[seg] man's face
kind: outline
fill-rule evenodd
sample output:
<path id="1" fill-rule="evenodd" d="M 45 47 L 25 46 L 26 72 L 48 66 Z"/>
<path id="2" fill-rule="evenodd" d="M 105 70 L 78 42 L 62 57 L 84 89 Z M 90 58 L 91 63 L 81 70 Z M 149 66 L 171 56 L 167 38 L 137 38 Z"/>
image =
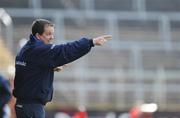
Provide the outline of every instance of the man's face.
<path id="1" fill-rule="evenodd" d="M 51 44 L 53 39 L 54 39 L 54 27 L 52 26 L 46 26 L 45 25 L 43 34 L 39 35 L 38 34 L 38 38 L 44 42 L 46 44 Z"/>

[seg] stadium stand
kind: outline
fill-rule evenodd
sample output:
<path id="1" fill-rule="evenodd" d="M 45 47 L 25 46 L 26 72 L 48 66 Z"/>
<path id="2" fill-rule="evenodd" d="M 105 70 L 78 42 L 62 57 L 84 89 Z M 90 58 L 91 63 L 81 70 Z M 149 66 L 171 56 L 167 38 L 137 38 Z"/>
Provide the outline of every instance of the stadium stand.
<path id="1" fill-rule="evenodd" d="M 55 0 L 51 0 L 51 4 L 50 5 L 48 0 L 43 0 L 42 3 L 42 8 L 51 8 L 55 9 L 53 8 L 60 9 L 66 9 L 68 7 L 69 8 L 82 9 L 82 7 L 80 3 L 81 3 L 81 0 L 72 0 L 74 1 L 70 0 L 57 0 L 59 1 Z"/>
<path id="2" fill-rule="evenodd" d="M 103 10 L 112 11 L 110 10 L 115 11 L 133 11 L 133 0 L 110 0 L 112 1 L 108 0 L 104 0 L 102 5 L 102 1 L 100 0 L 94 0 L 94 8 L 97 10 Z"/>
<path id="3" fill-rule="evenodd" d="M 6 0 L 1 0 L 1 2 L 0 3 L 1 3 L 0 7 L 5 8 L 27 8 L 29 5 L 29 1 L 19 0 L 12 0 L 14 1 Z"/>
<path id="4" fill-rule="evenodd" d="M 146 10 L 149 11 L 165 12 L 179 12 L 180 11 L 179 4 L 180 6 L 180 1 L 178 0 L 145 0 L 146 2 Z"/>
<path id="5" fill-rule="evenodd" d="M 76 107 L 80 104 L 86 105 L 88 109 L 103 109 L 126 110 L 139 101 L 148 102 L 155 102 L 160 106 L 160 110 L 172 110 L 177 111 L 180 107 L 177 103 L 180 102 L 180 97 L 179 93 L 180 87 L 177 85 L 180 84 L 179 78 L 180 64 L 180 50 L 179 46 L 180 28 L 179 0 L 103 0 L 103 5 L 101 0 L 51 0 L 51 3 L 47 0 L 27 0 L 29 1 L 18 0 L 10 1 L 2 0 L 0 3 L 0 7 L 2 7 L 12 16 L 14 27 L 13 26 L 14 36 L 14 47 L 13 54 L 15 55 L 19 49 L 18 44 L 21 38 L 28 38 L 32 21 L 36 18 L 47 18 L 56 23 L 56 43 L 60 43 L 77 39 L 84 36 L 93 37 L 103 34 L 109 33 L 113 35 L 113 40 L 106 45 L 105 48 L 97 49 L 90 54 L 74 63 L 68 68 L 62 72 L 55 74 L 55 91 L 53 103 L 49 106 L 64 107 Z"/>

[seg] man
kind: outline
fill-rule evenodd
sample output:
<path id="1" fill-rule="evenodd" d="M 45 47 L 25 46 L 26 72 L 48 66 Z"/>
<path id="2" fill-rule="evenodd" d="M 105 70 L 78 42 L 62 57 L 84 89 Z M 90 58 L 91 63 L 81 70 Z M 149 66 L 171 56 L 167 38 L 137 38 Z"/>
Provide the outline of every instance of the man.
<path id="1" fill-rule="evenodd" d="M 0 78 L 0 118 L 4 118 L 6 114 L 5 113 L 5 109 L 7 106 L 6 105 L 10 99 L 11 94 L 10 90 L 10 86 L 7 80 L 5 80 L 5 77 L 4 79 L 1 75 Z"/>
<path id="2" fill-rule="evenodd" d="M 13 94 L 17 99 L 15 107 L 17 118 L 45 118 L 44 106 L 47 102 L 51 101 L 53 92 L 53 81 L 54 71 L 58 71 L 62 69 L 67 64 L 83 56 L 88 53 L 93 46 L 98 45 L 103 45 L 112 36 L 108 35 L 102 36 L 95 38 L 91 39 L 83 38 L 77 41 L 71 42 L 66 44 L 56 45 L 50 44 L 54 38 L 54 25 L 50 21 L 43 19 L 38 19 L 33 22 L 32 27 L 32 33 L 29 40 L 16 56 L 15 65 L 16 69 Z"/>

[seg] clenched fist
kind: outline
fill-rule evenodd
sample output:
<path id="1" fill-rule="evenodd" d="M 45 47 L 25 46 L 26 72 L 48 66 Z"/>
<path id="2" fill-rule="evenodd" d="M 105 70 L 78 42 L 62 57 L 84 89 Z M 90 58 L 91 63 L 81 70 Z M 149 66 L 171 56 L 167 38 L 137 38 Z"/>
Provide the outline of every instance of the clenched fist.
<path id="1" fill-rule="evenodd" d="M 65 65 L 54 68 L 54 71 L 58 72 L 61 71 L 69 65 L 70 64 L 65 64 Z"/>

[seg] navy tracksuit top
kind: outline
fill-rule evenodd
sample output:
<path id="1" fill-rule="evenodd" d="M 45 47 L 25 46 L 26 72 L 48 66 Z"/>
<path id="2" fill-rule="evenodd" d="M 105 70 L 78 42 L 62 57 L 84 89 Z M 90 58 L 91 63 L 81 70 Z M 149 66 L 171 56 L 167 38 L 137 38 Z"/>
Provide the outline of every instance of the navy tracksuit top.
<path id="1" fill-rule="evenodd" d="M 53 88 L 53 84 L 54 68 L 71 62 L 81 57 L 89 52 L 94 45 L 92 39 L 83 38 L 77 41 L 72 42 L 65 44 L 57 45 L 49 44 L 45 44 L 40 40 L 31 34 L 30 39 L 24 46 L 16 56 L 15 65 L 16 70 L 15 75 L 14 86 L 13 95 L 18 99 L 16 100 L 22 103 L 38 103 L 45 104 L 50 101 L 52 100 Z"/>

